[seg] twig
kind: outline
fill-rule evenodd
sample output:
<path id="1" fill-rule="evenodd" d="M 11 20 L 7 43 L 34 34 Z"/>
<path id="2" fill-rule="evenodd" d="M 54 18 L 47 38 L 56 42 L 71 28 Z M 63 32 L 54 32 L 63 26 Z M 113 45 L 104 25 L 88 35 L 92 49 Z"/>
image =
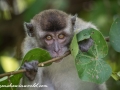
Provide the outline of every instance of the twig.
<path id="1" fill-rule="evenodd" d="M 109 39 L 109 37 L 105 37 L 106 42 L 107 42 L 111 41 Z"/>
<path id="2" fill-rule="evenodd" d="M 11 76 L 8 76 L 8 80 L 9 84 L 11 84 L 10 77 Z M 11 90 L 13 90 L 13 89 L 10 85 Z"/>
<path id="3" fill-rule="evenodd" d="M 39 66 L 44 66 L 44 64 L 47 64 L 61 59 L 69 55 L 70 53 L 70 51 L 66 52 L 63 56 L 51 59 L 51 60 L 46 61 L 42 63 L 39 63 L 38 66 L 41 67 Z"/>
<path id="4" fill-rule="evenodd" d="M 70 51 L 67 52 L 62 56 L 55 58 L 52 59 L 38 64 L 39 68 L 40 67 L 42 66 L 42 67 L 46 64 L 59 60 L 69 55 L 70 53 Z M 21 70 L 9 72 L 2 74 L 0 74 L 0 78 L 5 77 L 3 76 L 8 76 L 18 74 L 23 72 L 27 72 L 26 71 L 25 69 L 21 69 Z"/>

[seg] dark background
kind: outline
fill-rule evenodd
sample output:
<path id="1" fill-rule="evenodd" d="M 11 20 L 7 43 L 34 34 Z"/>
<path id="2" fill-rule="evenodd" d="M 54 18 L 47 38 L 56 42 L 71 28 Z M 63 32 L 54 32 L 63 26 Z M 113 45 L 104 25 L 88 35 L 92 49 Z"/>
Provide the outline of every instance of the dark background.
<path id="1" fill-rule="evenodd" d="M 30 20 L 33 16 L 41 11 L 48 9 L 54 8 L 55 9 L 59 9 L 64 11 L 68 13 L 73 15 L 77 13 L 79 17 L 86 21 L 90 21 L 97 26 L 104 36 L 109 36 L 109 31 L 113 21 L 118 17 L 120 17 L 120 0 L 0 0 L 0 60 L 1 62 L 1 57 L 4 56 L 14 57 L 18 60 L 21 60 L 21 50 L 20 52 L 21 43 L 23 40 L 25 36 L 24 30 L 23 27 L 23 22 L 29 22 Z M 120 71 L 120 54 L 113 50 L 113 49 L 108 42 L 109 50 L 109 52 L 106 58 L 105 57 L 106 60 L 111 66 L 114 72 Z M 109 90 L 120 90 L 120 81 L 115 81 L 112 77 L 107 81 Z M 4 71 L 1 65 L 0 66 L 0 73 L 3 73 Z"/>

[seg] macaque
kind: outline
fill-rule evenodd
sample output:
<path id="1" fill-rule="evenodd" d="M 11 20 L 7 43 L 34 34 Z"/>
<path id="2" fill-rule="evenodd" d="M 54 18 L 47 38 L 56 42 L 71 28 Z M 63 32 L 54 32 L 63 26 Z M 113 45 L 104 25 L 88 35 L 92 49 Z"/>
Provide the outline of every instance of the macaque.
<path id="1" fill-rule="evenodd" d="M 24 25 L 26 33 L 26 37 L 23 43 L 22 48 L 23 56 L 30 50 L 34 48 L 42 48 L 46 50 L 50 53 L 51 57 L 53 58 L 61 56 L 66 52 L 69 50 L 69 46 L 73 37 L 74 33 L 75 32 L 79 32 L 83 30 L 83 29 L 92 28 L 97 29 L 96 26 L 95 26 L 89 22 L 86 22 L 81 19 L 76 16 L 78 15 L 73 16 L 66 13 L 62 11 L 53 9 L 49 9 L 51 10 L 45 10 L 34 16 L 33 19 L 31 19 L 30 23 L 26 23 L 25 21 Z M 34 84 L 45 85 L 48 87 L 29 87 L 19 88 L 19 90 L 107 90 L 106 85 L 105 83 L 99 85 L 94 83 L 89 82 L 81 81 L 77 73 L 73 57 L 70 55 L 62 59 L 52 63 L 52 65 L 45 67 L 38 67 L 38 61 L 36 60 L 34 60 L 30 62 L 25 62 L 22 68 L 26 70 L 23 77 L 20 82 L 21 85 L 32 85 Z M 87 52 L 93 43 L 93 41 L 90 37 L 89 39 L 84 40 L 79 43 L 80 50 L 84 52 Z"/>

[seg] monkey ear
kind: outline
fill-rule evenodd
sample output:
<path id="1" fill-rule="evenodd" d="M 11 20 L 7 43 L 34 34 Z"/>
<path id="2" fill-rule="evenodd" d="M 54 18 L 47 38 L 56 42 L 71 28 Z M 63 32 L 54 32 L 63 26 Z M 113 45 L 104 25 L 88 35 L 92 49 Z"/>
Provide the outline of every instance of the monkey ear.
<path id="1" fill-rule="evenodd" d="M 73 25 L 74 25 L 77 17 L 77 14 L 73 15 L 75 16 L 72 16 L 71 20 Z"/>
<path id="2" fill-rule="evenodd" d="M 24 22 L 24 27 L 27 34 L 28 35 L 31 37 L 35 36 L 34 35 L 33 26 L 31 23 Z"/>

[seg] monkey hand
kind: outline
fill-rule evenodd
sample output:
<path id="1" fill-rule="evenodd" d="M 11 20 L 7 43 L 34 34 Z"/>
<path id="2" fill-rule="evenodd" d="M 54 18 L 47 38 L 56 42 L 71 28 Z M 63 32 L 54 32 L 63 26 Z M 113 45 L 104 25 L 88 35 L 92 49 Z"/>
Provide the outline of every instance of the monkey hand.
<path id="1" fill-rule="evenodd" d="M 83 52 L 87 52 L 89 49 L 93 44 L 93 40 L 91 38 L 83 40 L 78 43 L 79 45 L 79 49 Z"/>
<path id="2" fill-rule="evenodd" d="M 28 79 L 32 81 L 34 80 L 38 70 L 38 61 L 34 61 L 36 60 L 29 62 L 25 62 L 22 67 L 22 68 L 26 70 L 25 74 Z"/>

